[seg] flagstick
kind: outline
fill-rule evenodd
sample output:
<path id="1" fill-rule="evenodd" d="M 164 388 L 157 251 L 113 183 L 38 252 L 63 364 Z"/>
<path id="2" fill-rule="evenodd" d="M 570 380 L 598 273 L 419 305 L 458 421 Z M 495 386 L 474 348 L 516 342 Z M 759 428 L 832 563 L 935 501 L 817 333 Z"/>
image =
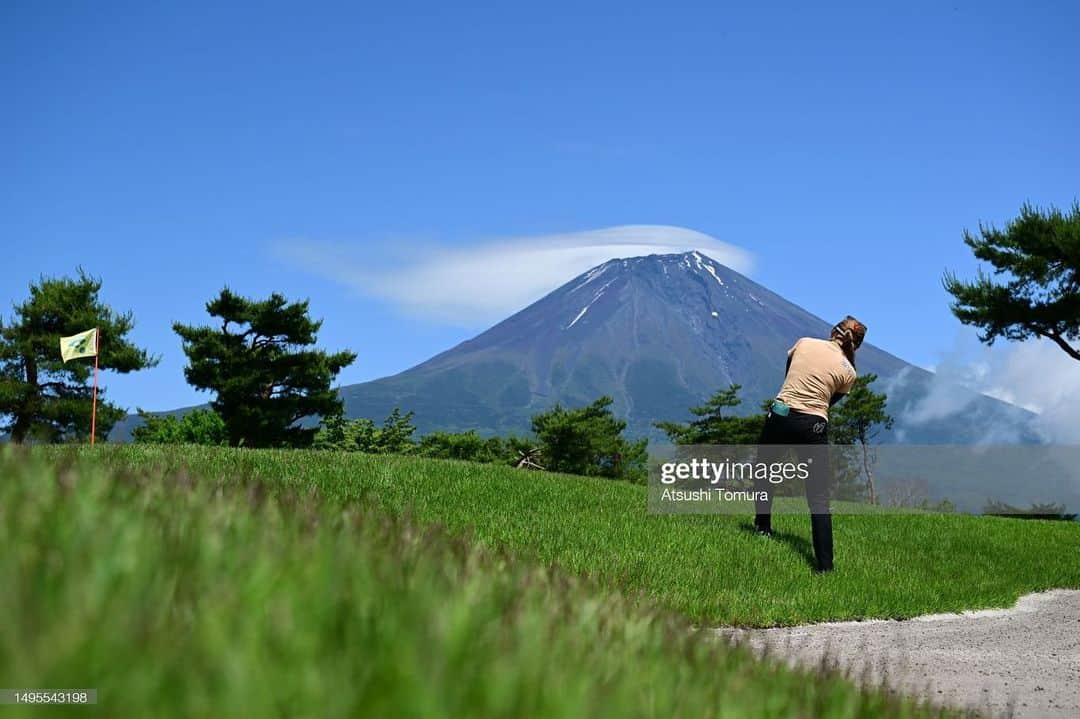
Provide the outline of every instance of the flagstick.
<path id="1" fill-rule="evenodd" d="M 91 442 L 92 447 L 95 443 L 96 435 L 96 406 L 98 379 L 98 361 L 100 349 L 100 332 L 98 328 L 95 328 L 95 356 L 94 371 L 93 388 L 92 411 Z"/>

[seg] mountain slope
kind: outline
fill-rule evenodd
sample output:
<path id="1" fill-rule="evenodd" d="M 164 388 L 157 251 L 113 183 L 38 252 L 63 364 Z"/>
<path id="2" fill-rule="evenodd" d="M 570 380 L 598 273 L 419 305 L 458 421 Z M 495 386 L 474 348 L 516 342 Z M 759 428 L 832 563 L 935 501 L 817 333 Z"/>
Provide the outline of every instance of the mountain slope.
<path id="1" fill-rule="evenodd" d="M 801 336 L 827 337 L 831 324 L 698 252 L 611 260 L 590 270 L 478 336 L 397 375 L 341 389 L 348 416 L 382 418 L 396 406 L 414 411 L 420 431 L 475 429 L 483 433 L 525 432 L 531 415 L 554 404 L 580 405 L 606 394 L 613 396 L 615 412 L 628 420 L 633 435 L 657 437 L 653 421 L 686 419 L 687 409 L 720 388 L 736 383 L 742 385 L 743 413 L 756 411 L 762 400 L 773 395 L 782 380 L 787 349 Z M 956 413 L 931 412 L 921 403 L 934 383 L 933 375 L 867 343 L 858 354 L 859 372 L 879 374 L 878 389 L 888 391 L 890 412 L 899 420 L 887 439 L 936 443 L 967 443 L 993 438 L 1033 442 L 1037 438 L 1028 428 L 1031 414 L 1000 401 L 952 388 Z"/>

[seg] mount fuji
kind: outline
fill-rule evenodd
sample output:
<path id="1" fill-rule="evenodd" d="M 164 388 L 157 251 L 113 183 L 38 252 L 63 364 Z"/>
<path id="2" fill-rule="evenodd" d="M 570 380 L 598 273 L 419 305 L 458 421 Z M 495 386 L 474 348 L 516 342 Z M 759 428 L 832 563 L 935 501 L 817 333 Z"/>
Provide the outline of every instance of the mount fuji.
<path id="1" fill-rule="evenodd" d="M 613 411 L 627 421 L 630 435 L 660 438 L 652 423 L 661 420 L 684 421 L 690 408 L 733 382 L 742 385 L 740 413 L 757 412 L 762 401 L 774 395 L 782 380 L 787 350 L 800 336 L 826 337 L 832 325 L 700 252 L 613 259 L 591 269 L 479 335 L 396 375 L 340 389 L 348 417 L 383 418 L 395 407 L 414 411 L 419 432 L 475 430 L 483 434 L 527 433 L 531 416 L 558 403 L 569 406 L 586 404 L 605 394 L 614 397 Z M 1036 442 L 1039 436 L 1030 428 L 1034 415 L 1013 405 L 957 387 L 950 387 L 948 411 L 928 410 L 927 398 L 941 383 L 932 373 L 866 343 L 858 353 L 858 372 L 878 374 L 875 390 L 888 393 L 888 411 L 897 419 L 893 429 L 881 437 L 882 441 L 943 444 L 988 441 Z"/>

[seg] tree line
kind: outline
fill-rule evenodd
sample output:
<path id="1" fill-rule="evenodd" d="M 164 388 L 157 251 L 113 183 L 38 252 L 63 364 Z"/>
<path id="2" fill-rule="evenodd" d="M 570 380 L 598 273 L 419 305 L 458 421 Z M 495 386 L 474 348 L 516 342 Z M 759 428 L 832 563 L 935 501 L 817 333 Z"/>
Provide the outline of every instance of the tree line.
<path id="1" fill-rule="evenodd" d="M 413 412 L 403 412 L 397 407 L 379 424 L 368 418 L 347 419 L 342 412 L 325 417 L 313 428 L 312 449 L 417 456 L 519 466 L 526 457 L 533 459 L 529 466 L 550 471 L 644 482 L 647 471 L 647 440 L 630 440 L 623 435 L 627 423 L 615 417 L 610 407 L 613 398 L 605 396 L 584 407 L 566 408 L 559 405 L 533 416 L 531 422 L 532 436 L 483 437 L 474 430 L 462 432 L 433 432 L 417 438 Z M 144 423 L 133 431 L 133 441 L 151 443 L 183 443 L 229 446 L 230 438 L 225 421 L 214 410 L 196 409 L 179 416 L 141 413 Z"/>

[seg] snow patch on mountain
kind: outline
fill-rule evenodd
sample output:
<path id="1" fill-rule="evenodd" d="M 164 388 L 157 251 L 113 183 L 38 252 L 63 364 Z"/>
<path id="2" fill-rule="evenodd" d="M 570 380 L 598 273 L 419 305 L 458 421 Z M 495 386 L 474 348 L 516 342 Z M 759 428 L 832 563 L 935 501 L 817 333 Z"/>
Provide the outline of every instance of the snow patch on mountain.
<path id="1" fill-rule="evenodd" d="M 605 290 L 615 281 L 610 279 L 607 283 L 605 283 L 593 298 L 564 329 L 569 329 L 575 325 L 586 313 L 591 306 L 603 295 Z"/>
<path id="2" fill-rule="evenodd" d="M 696 262 L 697 268 L 707 272 L 718 282 L 720 286 L 724 287 L 726 285 L 718 275 L 715 269 L 709 260 L 696 251 L 695 250 L 692 254 Z"/>
<path id="3" fill-rule="evenodd" d="M 571 293 L 575 292 L 579 289 L 604 273 L 609 267 L 611 263 L 609 262 L 598 266 L 592 269 L 586 273 L 582 281 L 570 290 Z"/>

